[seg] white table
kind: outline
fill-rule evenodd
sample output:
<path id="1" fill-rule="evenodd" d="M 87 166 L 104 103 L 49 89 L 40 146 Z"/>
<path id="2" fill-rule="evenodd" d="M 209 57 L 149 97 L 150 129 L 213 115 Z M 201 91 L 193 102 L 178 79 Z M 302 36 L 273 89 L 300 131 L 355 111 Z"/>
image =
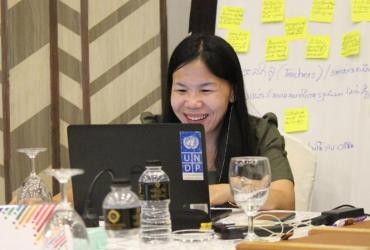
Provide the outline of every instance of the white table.
<path id="1" fill-rule="evenodd" d="M 235 249 L 235 244 L 234 240 L 225 240 L 215 239 L 207 242 L 201 243 L 181 243 L 174 241 L 169 242 L 171 243 L 154 245 L 155 244 L 147 244 L 141 243 L 138 236 L 135 236 L 123 243 L 118 244 L 112 241 L 113 240 L 108 240 L 108 245 L 106 246 L 106 250 L 147 250 L 174 250 L 172 249 L 179 250 L 214 250 L 218 249 L 229 250 Z"/>
<path id="2" fill-rule="evenodd" d="M 170 243 L 157 245 L 149 244 L 145 244 L 140 242 L 138 234 L 136 234 L 127 239 L 125 242 L 116 243 L 114 240 L 108 239 L 108 245 L 106 246 L 106 250 L 119 250 L 124 249 L 131 250 L 144 250 L 148 249 L 152 250 L 164 250 L 168 249 L 183 250 L 220 250 L 218 249 L 227 250 L 234 250 L 236 244 L 241 240 L 222 240 L 217 238 L 217 236 L 212 240 L 206 242 L 200 243 L 187 243 L 175 241 L 171 241 Z M 317 212 L 296 212 L 296 216 L 291 222 L 300 221 L 309 218 L 315 217 L 321 214 Z M 236 221 L 244 223 L 246 219 L 242 213 L 236 212 L 231 215 L 230 217 L 223 219 L 225 223 L 232 223 Z M 292 238 L 296 238 L 306 236 L 310 227 L 300 227 L 294 231 Z M 274 213 L 285 212 L 290 212 L 288 211 L 270 211 Z M 278 240 L 277 238 L 270 240 Z"/>

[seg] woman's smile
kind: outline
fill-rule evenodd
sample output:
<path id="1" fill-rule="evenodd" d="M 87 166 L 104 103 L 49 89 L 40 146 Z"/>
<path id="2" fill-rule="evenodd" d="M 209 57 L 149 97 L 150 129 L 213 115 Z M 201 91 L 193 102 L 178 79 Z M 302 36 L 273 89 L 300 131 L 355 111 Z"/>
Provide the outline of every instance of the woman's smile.
<path id="1" fill-rule="evenodd" d="M 205 120 L 208 116 L 208 114 L 187 114 L 185 113 L 184 115 L 189 121 L 194 122 L 199 122 Z"/>

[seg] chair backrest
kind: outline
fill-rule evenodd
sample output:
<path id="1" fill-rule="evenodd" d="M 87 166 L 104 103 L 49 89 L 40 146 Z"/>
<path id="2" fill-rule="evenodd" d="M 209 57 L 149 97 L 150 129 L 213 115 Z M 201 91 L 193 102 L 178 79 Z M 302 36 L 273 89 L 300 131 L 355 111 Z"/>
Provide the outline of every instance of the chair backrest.
<path id="1" fill-rule="evenodd" d="M 295 207 L 297 211 L 306 211 L 310 210 L 312 201 L 312 194 L 315 176 L 316 170 L 316 154 L 306 145 L 302 142 L 290 135 L 284 134 L 285 142 L 285 148 L 288 154 L 288 159 L 290 163 L 294 178 L 295 182 Z"/>

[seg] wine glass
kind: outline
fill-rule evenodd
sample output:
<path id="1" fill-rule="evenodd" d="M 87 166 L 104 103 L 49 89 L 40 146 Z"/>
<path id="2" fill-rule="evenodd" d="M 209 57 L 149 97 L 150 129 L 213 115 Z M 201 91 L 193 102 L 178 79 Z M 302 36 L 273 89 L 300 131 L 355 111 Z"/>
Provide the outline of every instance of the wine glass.
<path id="1" fill-rule="evenodd" d="M 271 181 L 271 172 L 268 158 L 264 157 L 249 157 L 235 157 L 231 158 L 229 168 L 229 181 L 232 193 L 235 201 L 238 206 L 241 207 L 248 217 L 248 231 L 245 240 L 250 241 L 255 241 L 260 239 L 254 232 L 253 221 L 254 217 L 265 202 L 267 198 Z"/>
<path id="2" fill-rule="evenodd" d="M 67 183 L 72 176 L 81 174 L 85 171 L 81 169 L 46 169 L 45 173 L 54 177 L 57 179 L 60 185 L 61 195 L 61 200 L 56 209 L 55 213 L 49 221 L 44 230 L 44 249 L 89 249 L 89 242 L 86 227 L 82 219 L 70 205 L 67 199 Z"/>
<path id="3" fill-rule="evenodd" d="M 31 172 L 29 176 L 23 182 L 18 194 L 17 201 L 18 204 L 25 204 L 38 203 L 51 202 L 52 198 L 51 194 L 46 185 L 36 173 L 35 163 L 35 159 L 38 154 L 47 150 L 46 148 L 21 148 L 16 150 L 21 153 L 25 153 L 31 160 Z"/>

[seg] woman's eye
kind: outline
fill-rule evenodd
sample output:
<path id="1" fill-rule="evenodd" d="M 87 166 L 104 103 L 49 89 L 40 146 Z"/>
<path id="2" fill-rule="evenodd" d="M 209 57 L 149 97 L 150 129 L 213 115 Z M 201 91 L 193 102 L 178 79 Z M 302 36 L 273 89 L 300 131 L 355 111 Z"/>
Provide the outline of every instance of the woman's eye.
<path id="1" fill-rule="evenodd" d="M 209 93 L 214 91 L 211 89 L 202 89 L 203 94 L 204 93 Z"/>
<path id="2" fill-rule="evenodd" d="M 181 93 L 186 93 L 186 89 L 175 89 L 176 92 Z"/>

